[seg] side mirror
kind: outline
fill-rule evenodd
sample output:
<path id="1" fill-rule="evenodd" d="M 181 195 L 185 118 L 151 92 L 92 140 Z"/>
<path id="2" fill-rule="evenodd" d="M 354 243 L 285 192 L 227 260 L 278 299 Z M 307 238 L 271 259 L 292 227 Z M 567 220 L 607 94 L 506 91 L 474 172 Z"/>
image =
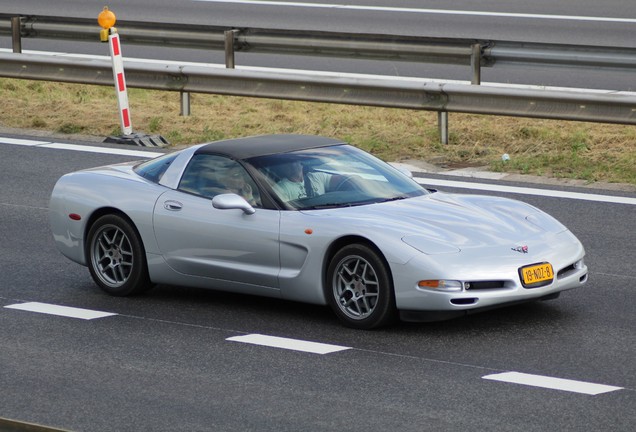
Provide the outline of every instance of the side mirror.
<path id="1" fill-rule="evenodd" d="M 250 215 L 255 213 L 255 209 L 242 197 L 236 194 L 231 193 L 216 195 L 212 200 L 212 204 L 214 208 L 223 210 L 228 209 L 240 209 L 246 214 Z"/>

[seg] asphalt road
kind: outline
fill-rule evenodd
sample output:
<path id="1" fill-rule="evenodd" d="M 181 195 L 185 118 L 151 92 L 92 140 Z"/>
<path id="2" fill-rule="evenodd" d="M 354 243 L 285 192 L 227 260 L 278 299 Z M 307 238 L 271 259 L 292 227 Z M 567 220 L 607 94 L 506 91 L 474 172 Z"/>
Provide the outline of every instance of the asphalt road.
<path id="1" fill-rule="evenodd" d="M 232 27 L 250 27 L 307 29 L 342 32 L 397 34 L 426 36 L 610 46 L 634 47 L 633 29 L 636 24 L 636 3 L 630 0 L 610 0 L 602 2 L 587 0 L 553 2 L 548 0 L 538 0 L 533 2 L 493 0 L 476 2 L 468 0 L 434 1 L 383 0 L 288 2 L 213 0 L 114 0 L 107 3 L 120 20 L 130 20 L 218 25 Z M 376 62 L 270 55 L 238 54 L 237 65 L 244 65 L 289 68 L 465 80 L 471 80 L 471 73 L 468 67 L 392 62 Z M 511 66 L 483 68 L 481 81 L 618 90 L 634 90 L 633 74 L 619 71 L 582 69 L 573 74 L 570 70 Z M 44 3 L 40 0 L 3 0 L 0 12 L 9 13 L 96 18 L 104 5 L 104 1 L 88 0 L 80 2 L 69 0 L 52 0 Z M 173 60 L 224 63 L 223 53 L 199 51 L 126 46 L 124 52 L 125 56 Z M 98 29 L 96 25 L 96 43 L 69 43 L 36 39 L 24 39 L 23 48 L 101 55 L 108 55 L 106 47 L 97 42 Z M 9 38 L 0 38 L 0 48 L 11 48 Z"/>
<path id="2" fill-rule="evenodd" d="M 633 266 L 636 261 L 636 210 L 634 205 L 505 193 L 544 209 L 565 223 L 584 243 L 591 272 L 588 284 L 551 302 L 528 304 L 440 323 L 398 325 L 381 331 L 365 332 L 343 328 L 327 308 L 210 291 L 161 286 L 141 297 L 113 299 L 97 289 L 85 268 L 67 261 L 55 249 L 47 221 L 48 196 L 56 179 L 66 171 L 128 160 L 132 157 L 3 144 L 0 137 L 0 276 L 0 416 L 77 431 L 190 431 L 226 430 L 291 431 L 303 430 L 374 431 L 396 430 L 501 431 L 632 431 L 636 429 L 636 327 Z M 542 14 L 598 18 L 636 18 L 636 3 L 628 0 L 560 2 L 482 1 L 390 1 L 391 7 L 532 14 L 526 17 L 335 9 L 164 0 L 108 1 L 120 19 L 241 26 L 310 28 L 314 29 L 626 46 L 634 46 L 633 23 L 592 20 L 539 18 Z M 462 70 L 393 63 L 347 62 L 245 55 L 237 57 L 240 64 L 467 79 Z M 486 69 L 483 80 L 626 90 L 633 87 L 633 76 L 602 71 L 564 75 L 559 71 Z M 92 0 L 77 1 L 3 0 L 0 11 L 27 14 L 96 17 L 105 3 Z M 512 371 L 537 376 L 619 387 L 613 391 L 596 395 L 488 380 L 483 377 Z M 235 342 L 227 338 L 258 334 L 343 346 L 350 349 L 323 355 Z M 33 302 L 115 313 L 108 317 L 86 320 L 6 308 Z M 124 47 L 127 56 L 222 62 L 221 53 L 161 51 Z M 72 45 L 27 39 L 25 48 L 105 54 L 103 44 Z M 634 194 L 561 188 L 571 191 L 635 198 Z M 386 6 L 389 2 L 362 0 L 346 4 Z M 521 187 L 558 188 L 519 183 Z M 0 48 L 11 45 L 3 38 Z"/>
<path id="3" fill-rule="evenodd" d="M 636 326 L 633 267 L 636 260 L 636 208 L 633 193 L 553 187 L 519 183 L 515 186 L 627 197 L 633 201 L 623 204 L 505 193 L 544 209 L 569 226 L 585 245 L 591 280 L 582 288 L 564 293 L 559 300 L 517 306 L 440 323 L 401 324 L 379 331 L 356 331 L 342 327 L 327 308 L 262 298 L 160 285 L 142 297 L 114 298 L 102 293 L 92 282 L 86 269 L 65 259 L 55 250 L 47 219 L 48 196 L 57 178 L 67 171 L 128 160 L 133 157 L 7 144 L 7 138 L 0 138 L 0 169 L 3 174 L 0 209 L 0 416 L 76 431 L 200 431 L 222 430 L 295 431 L 427 431 L 632 431 L 636 429 Z M 509 371 L 618 387 L 610 392 L 593 395 L 490 380 L 483 377 Z M 236 342 L 227 338 L 258 334 L 343 346 L 350 349 L 323 355 Z M 33 302 L 115 313 L 109 317 L 87 320 L 6 308 Z M 449 177 L 437 175 L 431 181 Z"/>

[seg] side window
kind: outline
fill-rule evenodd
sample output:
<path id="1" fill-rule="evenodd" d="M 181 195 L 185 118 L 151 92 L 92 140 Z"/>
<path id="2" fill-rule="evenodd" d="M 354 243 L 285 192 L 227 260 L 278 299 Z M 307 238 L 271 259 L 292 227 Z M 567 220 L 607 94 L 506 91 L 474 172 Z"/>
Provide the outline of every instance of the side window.
<path id="1" fill-rule="evenodd" d="M 179 190 L 208 198 L 212 198 L 218 194 L 229 193 L 235 193 L 246 199 L 252 206 L 261 207 L 261 202 L 257 187 L 253 180 L 242 166 L 234 160 L 221 156 L 204 154 L 195 154 L 186 168 L 179 185 Z"/>
<path id="2" fill-rule="evenodd" d="M 170 165 L 178 155 L 177 152 L 158 157 L 149 161 L 143 162 L 133 168 L 137 174 L 153 182 L 158 183 Z"/>

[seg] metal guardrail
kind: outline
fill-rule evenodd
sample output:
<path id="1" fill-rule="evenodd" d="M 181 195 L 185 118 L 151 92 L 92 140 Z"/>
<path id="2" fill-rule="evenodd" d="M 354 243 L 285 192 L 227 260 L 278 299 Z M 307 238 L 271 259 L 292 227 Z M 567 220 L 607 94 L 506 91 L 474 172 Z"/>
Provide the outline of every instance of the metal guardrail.
<path id="1" fill-rule="evenodd" d="M 481 54 L 481 50 L 488 46 L 489 42 L 469 39 L 453 39 L 311 31 L 298 31 L 271 29 L 222 27 L 218 26 L 145 22 L 118 20 L 117 25 L 122 43 L 128 44 L 225 51 L 227 67 L 233 67 L 235 52 L 313 56 L 321 56 L 352 59 L 384 60 L 465 65 L 472 65 L 474 83 L 478 80 L 480 67 L 490 65 Z M 0 36 L 13 36 L 15 52 L 20 50 L 15 48 L 21 38 L 34 38 L 94 42 L 98 41 L 96 21 L 92 19 L 39 16 L 17 16 L 9 14 L 0 14 Z"/>
<path id="2" fill-rule="evenodd" d="M 479 41 L 467 39 L 450 39 L 381 35 L 280 30 L 252 28 L 239 28 L 201 25 L 140 22 L 117 20 L 121 41 L 127 44 L 147 45 L 212 50 L 225 50 L 226 31 L 233 30 L 235 52 L 244 52 L 308 55 L 385 60 L 470 64 L 471 46 Z M 19 21 L 20 37 L 25 38 L 39 38 L 82 41 L 98 41 L 98 27 L 95 20 L 91 19 L 38 16 L 21 16 Z M 10 19 L 15 16 L 7 14 L 0 14 L 0 36 L 12 36 Z"/>
<path id="3" fill-rule="evenodd" d="M 208 68 L 192 66 L 166 66 L 125 61 L 128 87 L 180 91 L 182 96 L 182 114 L 185 110 L 184 95 L 193 92 L 431 110 L 440 112 L 440 136 L 442 142 L 447 143 L 447 120 L 441 117 L 448 112 L 458 112 L 628 124 L 636 124 L 636 98 L 631 92 L 561 91 L 453 84 L 427 83 L 421 81 L 327 78 L 323 76 Z M 118 21 L 121 39 L 124 43 L 212 50 L 225 50 L 227 68 L 234 68 L 234 52 L 246 52 L 386 60 L 467 65 L 471 65 L 473 84 L 480 84 L 480 68 L 503 64 L 534 64 L 548 67 L 557 66 L 568 68 L 583 67 L 634 70 L 636 66 L 636 49 L 481 40 L 282 30 Z M 78 59 L 18 54 L 0 54 L 0 76 L 102 85 L 113 85 L 110 62 L 92 59 Z M 13 16 L 0 13 L 0 36 L 12 36 L 16 53 L 20 51 L 21 38 L 40 38 L 98 42 L 98 25 L 91 19 L 37 16 Z"/>
<path id="4" fill-rule="evenodd" d="M 396 80 L 349 77 L 345 75 L 316 75 L 220 68 L 188 65 L 166 64 L 154 62 L 125 61 L 127 87 L 159 90 L 321 102 L 454 112 L 628 124 L 636 124 L 636 94 L 616 92 L 549 91 L 534 89 L 428 82 L 418 79 L 404 79 Z M 27 79 L 103 85 L 113 86 L 111 65 L 108 58 L 79 57 L 27 54 L 0 53 L 0 76 Z"/>
<path id="5" fill-rule="evenodd" d="M 116 23 L 123 43 L 132 44 L 215 50 L 225 50 L 227 33 L 231 30 L 235 52 L 243 52 L 306 55 L 383 60 L 469 65 L 474 54 L 473 46 L 478 45 L 480 50 L 480 67 L 492 67 L 498 64 L 533 64 L 569 67 L 573 66 L 618 69 L 632 69 L 636 67 L 636 48 L 535 43 L 460 38 L 442 38 L 292 30 L 252 28 L 241 28 L 201 25 L 128 21 L 120 20 Z M 73 18 L 29 15 L 19 17 L 19 34 L 21 38 L 38 38 L 81 41 L 98 41 L 98 27 L 95 19 Z M 12 36 L 11 14 L 0 14 L 0 36 Z"/>

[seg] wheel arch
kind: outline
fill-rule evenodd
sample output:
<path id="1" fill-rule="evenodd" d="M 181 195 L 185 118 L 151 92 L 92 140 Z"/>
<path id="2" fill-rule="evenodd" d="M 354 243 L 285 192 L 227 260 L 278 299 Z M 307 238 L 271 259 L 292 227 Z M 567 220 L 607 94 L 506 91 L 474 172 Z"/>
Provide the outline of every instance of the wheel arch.
<path id="1" fill-rule="evenodd" d="M 395 295 L 395 282 L 391 268 L 385 256 L 377 245 L 366 237 L 358 235 L 347 235 L 339 238 L 333 241 L 326 250 L 323 262 L 321 274 L 322 274 L 322 287 L 324 293 L 328 284 L 327 277 L 328 269 L 332 259 L 339 250 L 346 246 L 353 244 L 362 244 L 372 249 L 378 256 L 382 260 L 391 281 L 394 295 Z"/>
<path id="2" fill-rule="evenodd" d="M 138 294 L 145 292 L 153 286 L 152 282 L 149 276 L 148 263 L 148 259 L 146 253 L 146 247 L 138 228 L 130 216 L 123 211 L 114 207 L 106 206 L 95 210 L 89 217 L 85 227 L 84 238 L 84 253 L 87 267 L 97 285 L 109 294 L 117 296 L 126 296 Z M 103 281 L 99 282 L 100 277 L 96 272 L 98 271 L 91 262 L 91 252 L 90 238 L 92 233 L 96 228 L 98 221 L 104 217 L 110 217 L 110 221 L 114 221 L 113 216 L 120 219 L 122 222 L 116 222 L 120 229 L 124 231 L 124 236 L 133 236 L 137 239 L 128 239 L 131 249 L 130 254 L 138 257 L 138 261 L 134 258 L 133 263 L 138 262 L 138 265 L 132 265 L 132 269 L 121 284 L 116 286 L 105 286 L 109 283 Z M 122 223 L 128 226 L 126 228 L 122 227 Z M 133 232 L 125 232 L 128 230 Z"/>
<path id="3" fill-rule="evenodd" d="M 106 206 L 95 210 L 90 216 L 86 223 L 83 235 L 84 251 L 84 255 L 86 256 L 89 247 L 88 242 L 88 235 L 91 229 L 97 220 L 103 216 L 108 215 L 116 215 L 122 217 L 132 228 L 139 239 L 145 256 L 145 246 L 138 228 L 131 218 L 122 210 L 114 207 Z"/>
<path id="4" fill-rule="evenodd" d="M 323 273 L 323 292 L 329 306 L 344 325 L 352 328 L 368 330 L 375 329 L 392 323 L 397 317 L 395 281 L 391 267 L 385 255 L 376 244 L 365 237 L 356 235 L 348 235 L 340 238 L 331 243 L 327 251 Z M 329 274 L 334 275 L 341 262 L 332 264 L 335 257 L 340 258 L 344 256 L 351 258 L 351 249 L 344 251 L 345 247 L 359 245 L 365 248 L 356 247 L 364 260 L 370 259 L 372 254 L 371 267 L 377 277 L 376 281 L 385 280 L 388 286 L 376 282 L 377 290 L 375 296 L 375 301 L 372 306 L 364 300 L 366 311 L 361 310 L 358 305 L 354 308 L 342 304 L 334 295 L 327 292 L 333 290 L 328 280 Z M 366 280 L 361 288 L 356 289 L 362 289 L 361 295 L 366 297 Z M 378 269 L 375 265 L 382 265 L 384 269 Z M 356 309 L 357 313 L 352 316 L 352 309 Z M 350 293 L 352 288 L 346 288 Z M 358 275 L 358 282 L 361 283 Z M 384 273 L 383 277 L 380 273 Z"/>

